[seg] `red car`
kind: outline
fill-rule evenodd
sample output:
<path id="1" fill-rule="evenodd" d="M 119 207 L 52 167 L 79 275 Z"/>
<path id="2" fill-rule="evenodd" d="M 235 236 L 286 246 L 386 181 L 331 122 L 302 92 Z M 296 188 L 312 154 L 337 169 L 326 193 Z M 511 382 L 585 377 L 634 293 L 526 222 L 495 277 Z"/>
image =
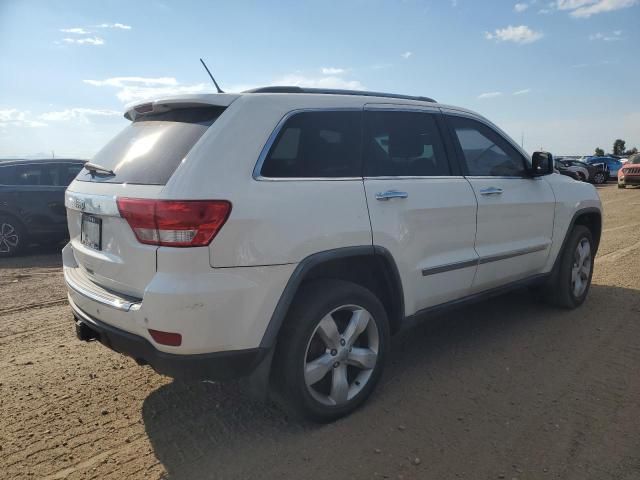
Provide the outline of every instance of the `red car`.
<path id="1" fill-rule="evenodd" d="M 630 157 L 628 161 L 618 172 L 618 188 L 626 188 L 627 185 L 640 185 L 640 154 L 635 154 Z"/>

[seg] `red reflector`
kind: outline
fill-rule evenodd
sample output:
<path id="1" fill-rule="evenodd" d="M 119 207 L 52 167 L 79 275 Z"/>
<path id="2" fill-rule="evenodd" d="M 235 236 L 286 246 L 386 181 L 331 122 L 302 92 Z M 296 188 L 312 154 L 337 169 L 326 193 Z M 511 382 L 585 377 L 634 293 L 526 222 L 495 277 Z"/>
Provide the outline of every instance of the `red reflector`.
<path id="1" fill-rule="evenodd" d="M 180 346 L 182 339 L 181 334 L 176 333 L 166 332 L 149 329 L 148 331 L 154 340 L 155 341 L 160 344 L 170 346 Z"/>
<path id="2" fill-rule="evenodd" d="M 226 221 L 231 210 L 231 203 L 224 200 L 163 200 L 124 198 L 118 198 L 117 203 L 121 216 L 126 219 L 140 243 L 155 245 L 178 247 L 206 246 L 211 242 Z"/>

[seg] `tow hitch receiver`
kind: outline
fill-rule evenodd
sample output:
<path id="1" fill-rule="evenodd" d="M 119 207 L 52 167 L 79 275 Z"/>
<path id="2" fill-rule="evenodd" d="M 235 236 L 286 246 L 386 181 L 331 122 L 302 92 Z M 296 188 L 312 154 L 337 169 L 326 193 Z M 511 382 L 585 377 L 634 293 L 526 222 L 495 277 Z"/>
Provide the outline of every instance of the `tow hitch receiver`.
<path id="1" fill-rule="evenodd" d="M 76 335 L 79 340 L 86 341 L 99 340 L 99 334 L 88 326 L 83 322 L 76 319 L 75 323 Z"/>

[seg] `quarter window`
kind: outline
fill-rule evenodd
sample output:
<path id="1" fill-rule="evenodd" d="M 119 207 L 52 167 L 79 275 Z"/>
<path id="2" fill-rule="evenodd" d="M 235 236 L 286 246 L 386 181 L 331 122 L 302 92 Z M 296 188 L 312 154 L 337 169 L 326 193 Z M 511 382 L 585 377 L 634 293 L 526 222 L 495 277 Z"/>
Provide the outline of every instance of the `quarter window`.
<path id="1" fill-rule="evenodd" d="M 350 177 L 361 176 L 360 165 L 361 112 L 351 111 L 311 111 L 296 113 L 288 119 L 278 134 L 264 161 L 261 171 L 261 176 L 286 178 L 299 177 Z"/>
<path id="2" fill-rule="evenodd" d="M 450 168 L 434 114 L 418 112 L 371 111 L 366 114 L 365 148 L 366 162 L 366 176 L 445 176 L 451 174 Z"/>
<path id="3" fill-rule="evenodd" d="M 525 172 L 524 165 L 524 159 L 514 147 L 491 128 L 475 120 L 450 115 L 449 121 L 453 128 L 457 137 L 463 158 L 467 168 L 468 175 L 474 176 L 523 176 Z"/>

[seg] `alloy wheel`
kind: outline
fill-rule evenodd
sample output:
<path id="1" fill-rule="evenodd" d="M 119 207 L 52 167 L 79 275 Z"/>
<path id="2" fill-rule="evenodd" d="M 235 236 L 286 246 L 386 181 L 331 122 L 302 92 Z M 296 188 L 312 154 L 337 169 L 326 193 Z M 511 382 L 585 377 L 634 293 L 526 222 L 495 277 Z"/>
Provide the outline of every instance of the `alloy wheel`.
<path id="1" fill-rule="evenodd" d="M 571 287 L 574 297 L 580 297 L 585 291 L 588 285 L 590 275 L 592 266 L 591 246 L 589 240 L 586 238 L 582 238 L 578 243 L 574 252 L 574 261 L 571 273 Z"/>
<path id="2" fill-rule="evenodd" d="M 17 231 L 13 225 L 7 222 L 0 224 L 0 253 L 8 253 L 13 249 L 17 248 L 20 239 Z"/>
<path id="3" fill-rule="evenodd" d="M 356 305 L 344 305 L 333 310 L 321 319 L 311 336 L 306 349 L 304 363 L 304 379 L 308 391 L 315 400 L 325 405 L 332 406 L 344 405 L 358 395 L 367 384 L 376 366 L 380 344 L 378 329 L 374 318 L 366 309 Z"/>

